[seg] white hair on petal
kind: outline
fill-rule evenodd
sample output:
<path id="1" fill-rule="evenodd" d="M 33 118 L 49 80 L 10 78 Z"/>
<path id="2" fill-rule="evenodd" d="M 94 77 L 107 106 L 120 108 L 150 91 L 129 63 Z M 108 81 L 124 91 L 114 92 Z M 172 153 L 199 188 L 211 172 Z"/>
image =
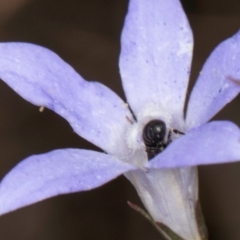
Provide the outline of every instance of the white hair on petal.
<path id="1" fill-rule="evenodd" d="M 158 104 L 150 103 L 152 104 L 145 105 L 139 113 L 137 117 L 138 122 L 139 122 L 145 125 L 150 121 L 156 119 L 164 121 L 167 127 L 168 127 L 171 125 L 172 119 L 171 115 L 168 110 L 164 107 L 162 105 Z"/>
<path id="2" fill-rule="evenodd" d="M 135 151 L 135 150 L 140 149 L 144 146 L 142 139 L 142 131 L 138 123 L 137 122 L 130 126 L 126 134 L 126 141 L 129 148 Z"/>

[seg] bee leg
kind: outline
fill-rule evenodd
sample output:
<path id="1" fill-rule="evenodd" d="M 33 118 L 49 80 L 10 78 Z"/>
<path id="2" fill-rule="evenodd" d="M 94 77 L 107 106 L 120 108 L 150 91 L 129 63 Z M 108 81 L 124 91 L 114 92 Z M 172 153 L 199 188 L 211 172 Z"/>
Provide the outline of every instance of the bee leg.
<path id="1" fill-rule="evenodd" d="M 186 134 L 176 129 L 172 129 L 173 132 L 177 134 L 185 135 Z"/>
<path id="2" fill-rule="evenodd" d="M 169 142 L 170 144 L 172 140 L 171 138 L 172 134 L 172 130 L 170 129 L 168 133 L 167 139 L 166 143 L 162 143 L 164 149 L 168 146 Z"/>

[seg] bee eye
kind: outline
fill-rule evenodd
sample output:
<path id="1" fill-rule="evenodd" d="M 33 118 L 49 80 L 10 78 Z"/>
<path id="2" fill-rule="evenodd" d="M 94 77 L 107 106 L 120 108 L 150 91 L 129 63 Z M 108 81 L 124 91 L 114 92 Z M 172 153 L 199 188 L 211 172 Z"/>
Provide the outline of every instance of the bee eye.
<path id="1" fill-rule="evenodd" d="M 166 125 L 163 121 L 159 120 L 153 120 L 146 124 L 146 125 L 143 130 L 143 140 L 147 148 L 148 147 L 156 147 L 163 142 L 164 139 L 166 134 Z"/>

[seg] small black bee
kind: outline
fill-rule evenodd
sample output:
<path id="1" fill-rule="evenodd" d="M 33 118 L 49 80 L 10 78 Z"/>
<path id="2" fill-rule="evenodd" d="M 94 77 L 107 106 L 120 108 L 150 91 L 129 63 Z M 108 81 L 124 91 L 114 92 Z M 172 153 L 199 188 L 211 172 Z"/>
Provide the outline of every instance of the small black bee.
<path id="1" fill-rule="evenodd" d="M 172 132 L 176 133 L 177 134 L 185 134 L 175 129 L 170 129 L 168 133 L 167 139 L 165 139 L 167 130 L 166 125 L 162 120 L 152 120 L 144 127 L 142 136 L 146 147 L 146 152 L 148 156 L 148 160 L 149 160 L 156 156 L 156 155 L 164 150 L 172 140 L 171 138 Z"/>

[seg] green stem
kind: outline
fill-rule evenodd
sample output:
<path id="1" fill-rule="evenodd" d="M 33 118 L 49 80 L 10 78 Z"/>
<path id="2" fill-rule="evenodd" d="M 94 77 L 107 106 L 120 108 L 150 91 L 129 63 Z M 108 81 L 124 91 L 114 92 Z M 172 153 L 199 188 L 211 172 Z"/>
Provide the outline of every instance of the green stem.
<path id="1" fill-rule="evenodd" d="M 127 202 L 130 207 L 139 213 L 150 222 L 163 237 L 167 240 L 185 240 L 183 239 L 177 235 L 169 228 L 163 224 L 158 222 L 155 222 L 153 218 L 145 211 L 140 207 L 138 205 L 134 204 L 129 201 Z"/>

